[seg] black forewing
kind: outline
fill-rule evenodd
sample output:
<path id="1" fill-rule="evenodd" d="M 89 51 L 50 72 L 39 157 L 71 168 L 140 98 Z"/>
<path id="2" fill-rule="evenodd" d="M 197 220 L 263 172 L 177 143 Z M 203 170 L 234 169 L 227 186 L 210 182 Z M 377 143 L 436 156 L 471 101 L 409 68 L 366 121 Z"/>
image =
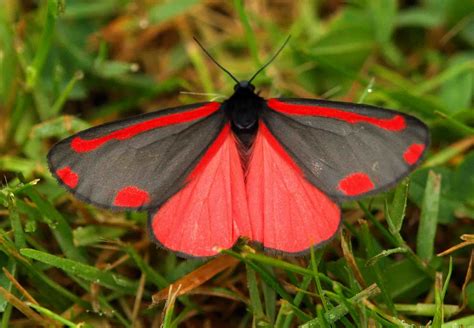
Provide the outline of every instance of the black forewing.
<path id="1" fill-rule="evenodd" d="M 87 140 L 92 140 L 141 123 L 175 114 L 184 114 L 200 108 L 210 103 L 201 103 L 154 112 L 102 125 L 86 130 L 59 142 L 48 153 L 48 161 L 51 172 L 69 191 L 82 200 L 106 208 L 124 208 L 145 209 L 156 208 L 183 187 L 189 174 L 219 133 L 226 121 L 224 111 L 218 110 L 206 116 L 180 123 L 171 124 L 143 132 L 123 140 L 112 139 L 93 150 L 84 152 L 74 151 L 70 144 L 75 137 Z M 133 191 L 147 192 L 147 202 L 142 204 L 136 199 L 137 195 L 132 195 L 130 202 L 126 199 L 131 187 Z M 65 168 L 69 170 L 67 179 L 71 180 L 71 174 L 75 175 L 71 182 L 57 173 Z M 125 190 L 120 200 L 121 205 L 117 206 L 118 193 Z"/>
<path id="2" fill-rule="evenodd" d="M 303 171 L 306 177 L 311 183 L 334 199 L 338 200 L 351 199 L 386 190 L 408 174 L 420 162 L 429 143 L 429 133 L 427 127 L 420 120 L 408 115 L 385 109 L 367 105 L 307 99 L 274 99 L 267 101 L 267 106 L 263 109 L 261 117 L 270 130 Z M 389 121 L 397 115 L 402 117 L 406 126 L 400 130 L 383 128 L 362 120 L 354 123 L 333 117 L 322 117 L 317 109 L 311 114 L 311 107 L 322 107 L 336 110 L 336 116 L 352 115 L 351 113 L 384 121 Z M 306 114 L 277 111 L 271 108 L 272 101 L 280 102 L 280 107 L 287 105 L 303 105 L 308 110 Z M 361 174 L 370 179 L 371 187 L 364 186 L 365 181 L 360 181 Z M 352 192 L 343 189 L 348 187 Z"/>

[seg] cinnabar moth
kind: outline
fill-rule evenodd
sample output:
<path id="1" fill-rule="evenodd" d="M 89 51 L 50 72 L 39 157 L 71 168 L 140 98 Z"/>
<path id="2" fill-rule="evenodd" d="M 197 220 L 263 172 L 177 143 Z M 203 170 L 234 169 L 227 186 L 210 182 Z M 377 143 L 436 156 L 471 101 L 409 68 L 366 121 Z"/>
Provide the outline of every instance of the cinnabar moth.
<path id="1" fill-rule="evenodd" d="M 234 94 L 223 102 L 207 102 L 172 108 L 125 119 L 88 129 L 59 142 L 48 153 L 49 168 L 60 183 L 81 200 L 105 208 L 149 211 L 149 227 L 154 240 L 166 248 L 184 256 L 204 257 L 216 255 L 220 249 L 229 249 L 242 236 L 263 245 L 264 249 L 285 253 L 298 254 L 328 241 L 337 233 L 341 220 L 340 201 L 360 198 L 389 189 L 416 167 L 426 151 L 429 141 L 429 130 L 420 120 L 405 114 L 373 106 L 313 99 L 265 99 L 256 94 L 252 79 L 276 57 L 283 47 L 248 81 L 239 81 L 219 64 L 236 82 Z"/>

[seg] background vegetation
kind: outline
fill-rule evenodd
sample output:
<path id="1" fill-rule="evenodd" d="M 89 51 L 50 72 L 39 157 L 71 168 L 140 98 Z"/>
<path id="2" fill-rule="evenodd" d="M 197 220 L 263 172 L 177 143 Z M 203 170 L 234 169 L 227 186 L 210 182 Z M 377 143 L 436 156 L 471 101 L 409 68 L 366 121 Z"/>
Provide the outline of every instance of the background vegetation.
<path id="1" fill-rule="evenodd" d="M 0 233 L 0 297 L 1 327 L 61 326 L 108 327 L 172 327 L 248 326 L 305 327 L 393 327 L 430 324 L 434 327 L 474 327 L 474 285 L 471 280 L 473 266 L 474 172 L 474 113 L 473 109 L 474 53 L 474 2 L 467 0 L 391 0 L 219 1 L 177 0 L 173 1 L 89 0 L 3 0 L 0 10 Z M 150 243 L 146 230 L 145 213 L 113 213 L 79 202 L 57 185 L 47 170 L 45 155 L 55 141 L 92 125 L 143 112 L 231 95 L 233 82 L 206 58 L 191 39 L 196 35 L 223 65 L 240 78 L 248 78 L 290 33 L 293 37 L 283 53 L 255 82 L 265 97 L 285 95 L 334 99 L 375 104 L 410 113 L 423 119 L 432 129 L 432 145 L 425 163 L 394 191 L 356 203 L 344 203 L 344 226 L 340 235 L 327 248 L 314 250 L 308 258 L 274 258 L 242 246 L 210 261 L 182 260 Z"/>

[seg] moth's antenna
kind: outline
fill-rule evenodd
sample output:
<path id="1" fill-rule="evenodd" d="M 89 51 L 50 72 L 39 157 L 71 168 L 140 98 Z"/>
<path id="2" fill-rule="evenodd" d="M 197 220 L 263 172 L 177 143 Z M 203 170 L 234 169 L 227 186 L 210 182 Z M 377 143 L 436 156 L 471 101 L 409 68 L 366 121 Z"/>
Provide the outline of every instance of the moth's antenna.
<path id="1" fill-rule="evenodd" d="M 288 36 L 282 45 L 278 50 L 267 62 L 267 63 L 262 66 L 251 78 L 248 82 L 251 83 L 254 78 L 262 71 L 276 58 L 286 45 L 290 39 L 292 35 L 288 35 Z"/>
<path id="2" fill-rule="evenodd" d="M 220 68 L 225 72 L 238 84 L 240 82 L 234 77 L 235 76 L 231 73 L 214 59 L 211 55 L 204 47 L 199 41 L 196 37 L 193 37 L 194 40 L 200 47 L 211 60 Z"/>

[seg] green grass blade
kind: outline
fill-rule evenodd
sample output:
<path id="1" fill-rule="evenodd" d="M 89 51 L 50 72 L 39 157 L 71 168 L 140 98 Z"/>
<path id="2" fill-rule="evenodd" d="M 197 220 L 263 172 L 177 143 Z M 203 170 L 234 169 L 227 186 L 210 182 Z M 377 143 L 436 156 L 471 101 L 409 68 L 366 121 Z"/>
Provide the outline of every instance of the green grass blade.
<path id="1" fill-rule="evenodd" d="M 239 259 L 244 262 L 256 272 L 260 275 L 261 279 L 281 297 L 287 301 L 292 305 L 292 300 L 290 296 L 277 279 L 270 274 L 268 272 L 263 266 L 247 258 L 247 257 L 251 258 L 251 254 L 249 253 L 244 256 L 233 251 L 229 250 L 223 250 L 222 253 L 228 254 Z M 298 311 L 298 308 L 294 308 L 296 314 L 301 320 L 307 317 L 302 311 Z"/>
<path id="2" fill-rule="evenodd" d="M 464 317 L 448 322 L 443 324 L 442 327 L 443 328 L 452 328 L 469 327 L 474 326 L 474 315 L 469 315 Z"/>
<path id="3" fill-rule="evenodd" d="M 0 251 L 9 256 L 13 262 L 15 258 L 17 264 L 21 265 L 38 288 L 43 290 L 55 297 L 56 303 L 62 304 L 64 299 L 67 299 L 86 308 L 88 307 L 88 303 L 48 277 L 47 275 L 40 271 L 25 258 L 20 255 L 12 242 L 8 240 L 4 232 L 0 229 Z M 9 270 L 13 273 L 14 269 Z"/>
<path id="4" fill-rule="evenodd" d="M 429 261 L 433 257 L 434 251 L 434 243 L 437 226 L 440 197 L 441 180 L 441 176 L 432 171 L 430 171 L 428 175 L 421 211 L 420 221 L 417 236 L 417 253 L 421 259 Z"/>
<path id="5" fill-rule="evenodd" d="M 262 65 L 259 59 L 258 52 L 257 43 L 256 39 L 255 34 L 250 24 L 249 18 L 245 9 L 245 2 L 242 0 L 234 0 L 234 6 L 238 14 L 245 31 L 245 36 L 253 59 L 256 66 L 259 67 Z"/>
<path id="6" fill-rule="evenodd" d="M 14 23 L 12 22 L 13 18 L 11 14 L 8 10 L 0 10 L 0 49 L 2 49 L 2 55 L 0 59 L 0 83 L 0 104 L 5 107 L 7 113 L 13 105 L 13 101 L 15 92 L 16 85 L 15 81 L 17 74 L 17 59 L 14 41 Z"/>
<path id="7" fill-rule="evenodd" d="M 77 324 L 59 315 L 48 309 L 41 306 L 30 303 L 28 303 L 28 305 L 40 313 L 64 325 L 67 327 L 76 328 L 79 326 L 86 328 L 92 328 L 92 326 L 88 324 L 83 322 L 79 324 Z"/>
<path id="8" fill-rule="evenodd" d="M 469 61 L 462 62 L 447 69 L 435 77 L 429 79 L 424 83 L 416 87 L 415 87 L 414 91 L 418 93 L 426 93 L 438 87 L 442 84 L 451 79 L 465 72 L 470 72 L 474 71 L 474 59 Z"/>
<path id="9" fill-rule="evenodd" d="M 329 307 L 329 306 L 325 297 L 319 275 L 318 268 L 324 252 L 323 250 L 318 251 L 316 256 L 313 248 L 312 246 L 310 250 L 311 262 L 311 266 L 313 273 L 313 278 L 315 282 L 317 291 L 323 307 L 326 312 L 328 311 Z"/>
<path id="10" fill-rule="evenodd" d="M 392 313 L 396 314 L 395 308 L 387 287 L 386 282 L 382 273 L 382 268 L 379 262 L 375 262 L 371 268 L 374 274 L 374 278 L 377 285 L 380 289 L 385 303 L 389 309 Z M 362 224 L 362 230 L 363 234 L 362 238 L 364 242 L 367 254 L 367 258 L 372 258 L 378 254 L 375 241 L 368 228 L 367 224 Z"/>
<path id="11" fill-rule="evenodd" d="M 47 0 L 47 6 L 45 22 L 41 37 L 41 41 L 39 43 L 39 48 L 38 48 L 31 66 L 27 66 L 27 77 L 26 84 L 28 89 L 34 89 L 46 61 L 51 45 L 54 33 L 55 26 L 61 9 L 60 2 L 59 0 Z"/>
<path id="12" fill-rule="evenodd" d="M 375 296 L 380 293 L 380 289 L 374 284 L 363 290 L 346 301 L 352 305 L 359 305 L 361 301 L 371 297 Z M 348 307 L 344 304 L 340 304 L 324 314 L 325 320 L 329 323 L 333 324 L 342 319 L 344 315 L 346 315 L 349 311 Z M 300 328 L 310 327 L 318 321 L 320 321 L 320 318 L 307 322 Z"/>
<path id="13" fill-rule="evenodd" d="M 73 260 L 61 258 L 56 256 L 32 249 L 21 249 L 20 253 L 24 256 L 60 269 L 72 275 L 103 286 L 126 294 L 133 295 L 135 294 L 138 287 L 137 282 L 130 280 L 127 278 L 108 271 L 104 271 L 88 265 Z"/>
<path id="14" fill-rule="evenodd" d="M 387 220 L 389 227 L 390 233 L 399 233 L 402 227 L 407 203 L 408 193 L 408 180 L 404 180 L 403 182 L 399 184 L 395 191 L 394 197 L 392 203 L 390 207 L 386 212 L 387 216 Z"/>
<path id="15" fill-rule="evenodd" d="M 49 117 L 53 117 L 60 113 L 60 112 L 74 87 L 77 81 L 83 78 L 83 74 L 80 70 L 73 75 L 73 76 L 66 86 L 63 91 L 58 98 L 54 103 L 49 113 Z"/>
<path id="16" fill-rule="evenodd" d="M 56 210 L 53 205 L 46 200 L 33 188 L 28 188 L 23 191 L 37 206 L 45 221 L 50 223 L 53 227 L 51 230 L 62 250 L 67 257 L 74 260 L 82 262 L 87 262 L 86 254 L 84 250 L 73 244 L 73 233 L 69 224 L 59 211 Z"/>
<path id="17" fill-rule="evenodd" d="M 11 224 L 14 235 L 15 240 L 15 244 L 18 249 L 26 247 L 26 240 L 24 232 L 18 211 L 14 202 L 14 199 L 11 199 L 9 206 Z M 14 197 L 13 195 L 10 196 Z"/>
<path id="18" fill-rule="evenodd" d="M 399 312 L 407 315 L 433 317 L 438 310 L 437 308 L 437 304 L 416 303 L 418 304 L 395 304 L 395 306 Z M 457 305 L 444 305 L 442 310 L 445 316 L 448 317 L 456 314 L 460 311 L 460 307 Z"/>
<path id="19" fill-rule="evenodd" d="M 169 294 L 169 295 L 165 306 L 163 320 L 161 327 L 166 328 L 174 328 L 173 321 L 173 317 L 177 295 L 179 291 L 179 286 L 176 290 L 176 291 L 171 288 L 170 287 Z"/>
<path id="20" fill-rule="evenodd" d="M 250 305 L 254 320 L 254 324 L 258 326 L 263 325 L 268 325 L 268 321 L 264 313 L 257 281 L 256 275 L 254 270 L 247 264 L 246 266 L 247 280 L 248 288 L 250 299 Z"/>
<path id="21" fill-rule="evenodd" d="M 145 273 L 147 277 L 154 285 L 160 289 L 166 288 L 169 284 L 168 280 L 156 271 L 149 265 L 143 259 L 132 246 L 126 246 L 125 250 L 140 269 L 141 271 Z"/>
<path id="22" fill-rule="evenodd" d="M 300 285 L 299 286 L 299 290 L 293 300 L 293 304 L 296 306 L 300 306 L 302 302 L 305 295 L 304 290 L 305 292 L 308 288 L 310 284 L 313 277 L 309 276 L 305 276 L 307 277 L 304 277 Z M 290 328 L 294 317 L 294 313 L 290 311 L 286 317 L 285 318 L 281 326 L 283 328 Z M 279 313 L 277 317 L 284 316 L 284 311 L 283 304 L 282 306 Z M 274 326 L 279 327 L 277 324 Z"/>
<path id="23" fill-rule="evenodd" d="M 444 308 L 444 300 L 448 286 L 451 277 L 453 266 L 452 259 L 450 256 L 448 272 L 446 278 L 444 282 L 442 280 L 442 273 L 437 274 L 436 284 L 435 289 L 435 314 L 433 320 L 433 327 L 440 328 L 444 322 L 445 315 Z"/>
<path id="24" fill-rule="evenodd" d="M 275 291 L 265 283 L 262 283 L 262 289 L 264 300 L 265 313 L 271 326 L 272 325 L 273 325 L 275 320 L 276 310 L 276 299 L 277 299 Z M 275 277 L 275 275 L 271 266 L 266 266 L 267 271 L 273 276 Z"/>
<path id="25" fill-rule="evenodd" d="M 195 5 L 199 3 L 199 0 L 176 0 L 172 1 L 158 4 L 151 7 L 148 12 L 148 16 L 150 24 L 162 24 L 183 14 L 192 9 Z"/>

